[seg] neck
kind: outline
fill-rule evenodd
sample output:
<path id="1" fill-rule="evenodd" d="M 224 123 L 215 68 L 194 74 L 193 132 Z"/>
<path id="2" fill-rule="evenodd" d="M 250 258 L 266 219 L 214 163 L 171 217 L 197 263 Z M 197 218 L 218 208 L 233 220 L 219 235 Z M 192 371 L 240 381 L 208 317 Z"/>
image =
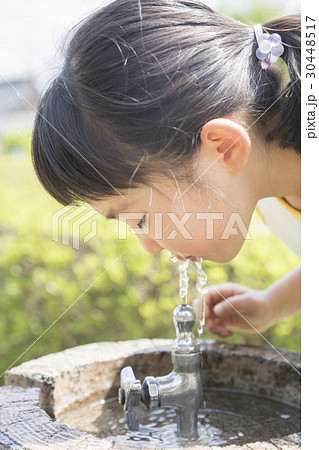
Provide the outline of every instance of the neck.
<path id="1" fill-rule="evenodd" d="M 301 192 L 301 157 L 296 153 L 294 149 L 283 149 L 273 143 L 262 151 L 256 151 L 259 169 L 256 173 L 256 182 L 259 187 L 258 200 L 267 197 L 285 197 L 290 204 L 300 210 Z"/>

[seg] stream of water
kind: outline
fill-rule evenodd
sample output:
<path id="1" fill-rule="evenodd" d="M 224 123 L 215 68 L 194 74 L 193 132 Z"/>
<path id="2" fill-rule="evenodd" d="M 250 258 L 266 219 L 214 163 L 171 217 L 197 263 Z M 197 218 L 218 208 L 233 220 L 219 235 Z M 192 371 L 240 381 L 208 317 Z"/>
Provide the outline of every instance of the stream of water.
<path id="1" fill-rule="evenodd" d="M 195 266 L 197 271 L 196 290 L 200 293 L 201 297 L 201 309 L 198 329 L 197 330 L 199 336 L 203 335 L 202 334 L 205 323 L 205 295 L 208 291 L 207 282 L 207 276 L 204 271 L 202 267 L 202 258 L 195 262 Z M 179 283 L 179 293 L 181 300 L 182 305 L 187 305 L 187 298 L 189 281 L 188 272 L 189 264 L 190 260 L 179 261 L 178 258 L 172 255 L 168 258 L 171 262 L 175 263 L 179 262 L 178 268 L 180 274 Z"/>
<path id="2" fill-rule="evenodd" d="M 197 274 L 196 287 L 198 291 L 201 295 L 201 310 L 199 324 L 197 331 L 200 337 L 202 335 L 204 326 L 205 326 L 205 295 L 208 291 L 207 284 L 207 276 L 202 268 L 202 258 L 200 258 L 199 262 L 195 262 L 195 263 L 197 270 Z"/>

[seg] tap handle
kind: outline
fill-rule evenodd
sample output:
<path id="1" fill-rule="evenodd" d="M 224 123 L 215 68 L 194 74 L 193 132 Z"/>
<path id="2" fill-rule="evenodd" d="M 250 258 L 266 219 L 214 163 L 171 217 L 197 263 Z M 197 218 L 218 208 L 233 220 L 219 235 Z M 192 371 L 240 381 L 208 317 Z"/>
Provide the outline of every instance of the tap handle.
<path id="1" fill-rule="evenodd" d="M 129 429 L 133 431 L 139 431 L 139 405 L 141 398 L 141 385 L 140 380 L 136 380 L 132 367 L 128 366 L 121 370 L 121 386 L 119 389 L 119 402 L 123 407 L 125 414 L 127 424 Z"/>

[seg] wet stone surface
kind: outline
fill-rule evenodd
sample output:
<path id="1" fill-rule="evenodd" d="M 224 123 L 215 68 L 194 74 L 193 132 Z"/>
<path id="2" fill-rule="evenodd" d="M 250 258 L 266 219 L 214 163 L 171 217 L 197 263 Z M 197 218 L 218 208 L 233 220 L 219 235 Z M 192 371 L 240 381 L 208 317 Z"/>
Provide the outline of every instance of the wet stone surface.
<path id="1" fill-rule="evenodd" d="M 242 445 L 260 440 L 267 441 L 273 438 L 278 438 L 300 430 L 300 409 L 279 401 L 252 394 L 222 390 L 209 389 L 204 391 L 203 401 L 198 415 L 199 431 L 199 439 L 194 442 L 189 441 L 182 444 L 186 446 L 192 445 L 211 446 L 216 445 L 223 446 L 234 443 Z M 140 432 L 130 432 L 126 425 L 122 407 L 118 404 L 117 397 L 87 406 L 58 418 L 62 422 L 73 428 L 91 433 L 98 437 L 111 439 L 117 442 L 132 443 L 138 441 L 144 445 L 148 443 L 169 447 L 178 445 L 180 441 L 175 437 L 176 423 L 176 415 L 174 410 L 170 408 L 160 408 L 149 411 L 142 404 L 140 410 Z"/>
<path id="2" fill-rule="evenodd" d="M 94 343 L 70 349 L 21 364 L 8 372 L 5 379 L 7 387 L 0 388 L 0 448 L 27 448 L 31 449 L 50 448 L 80 449 L 137 448 L 164 449 L 164 445 L 151 444 L 141 447 L 141 443 L 117 442 L 104 438 L 99 438 L 81 431 L 69 428 L 66 424 L 51 420 L 94 403 L 106 400 L 116 395 L 119 384 L 120 369 L 131 364 L 137 377 L 142 381 L 146 375 L 161 376 L 170 372 L 172 368 L 170 350 L 171 340 L 142 339 L 134 341 Z M 282 357 L 269 347 L 255 347 L 235 345 L 216 341 L 201 341 L 202 363 L 201 374 L 204 387 L 226 388 L 261 394 L 296 404 L 300 403 L 300 354 L 280 350 Z M 228 450 L 244 449 L 248 450 L 267 449 L 280 450 L 300 448 L 300 435 L 297 428 L 287 430 L 287 436 L 283 431 L 281 437 L 275 434 L 247 443 L 235 439 L 222 447 Z M 30 389 L 21 389 L 15 398 L 8 396 L 13 386 L 32 387 L 33 401 L 27 405 L 24 394 L 28 397 Z M 38 402 L 34 404 L 34 392 L 38 392 Z M 189 448 L 210 448 L 201 444 Z M 213 444 L 210 449 L 222 448 Z M 288 419 L 281 418 L 281 422 L 286 423 Z M 52 430 L 44 436 L 46 429 Z M 290 415 L 284 411 L 283 416 Z"/>

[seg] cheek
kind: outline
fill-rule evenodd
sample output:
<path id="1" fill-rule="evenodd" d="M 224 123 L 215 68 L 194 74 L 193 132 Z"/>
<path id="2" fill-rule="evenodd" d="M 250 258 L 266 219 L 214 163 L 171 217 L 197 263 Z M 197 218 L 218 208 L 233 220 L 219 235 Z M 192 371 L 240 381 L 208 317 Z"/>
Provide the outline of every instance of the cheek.
<path id="1" fill-rule="evenodd" d="M 187 221 L 174 221 L 166 214 L 161 217 L 162 221 L 157 221 L 153 218 L 150 228 L 150 236 L 160 245 L 174 252 L 179 252 L 186 256 L 193 254 L 198 255 L 206 255 L 208 251 L 217 251 L 225 242 L 220 240 L 224 227 L 224 220 L 218 220 L 214 222 L 210 220 L 203 220 L 202 216 L 198 216 L 194 213 Z"/>
<path id="2" fill-rule="evenodd" d="M 176 235 L 174 239 L 169 239 L 167 234 L 163 240 L 163 246 L 173 251 L 177 251 L 186 256 L 191 255 L 205 256 L 212 255 L 216 255 L 215 262 L 226 262 L 231 260 L 236 256 L 244 242 L 245 237 L 242 233 L 242 230 L 237 226 L 233 220 L 228 217 L 224 220 L 224 216 L 214 216 L 214 220 L 201 220 L 197 220 L 196 217 L 191 217 L 186 223 L 182 234 L 181 230 L 171 227 L 177 231 Z M 188 234 L 186 237 L 186 229 Z"/>

